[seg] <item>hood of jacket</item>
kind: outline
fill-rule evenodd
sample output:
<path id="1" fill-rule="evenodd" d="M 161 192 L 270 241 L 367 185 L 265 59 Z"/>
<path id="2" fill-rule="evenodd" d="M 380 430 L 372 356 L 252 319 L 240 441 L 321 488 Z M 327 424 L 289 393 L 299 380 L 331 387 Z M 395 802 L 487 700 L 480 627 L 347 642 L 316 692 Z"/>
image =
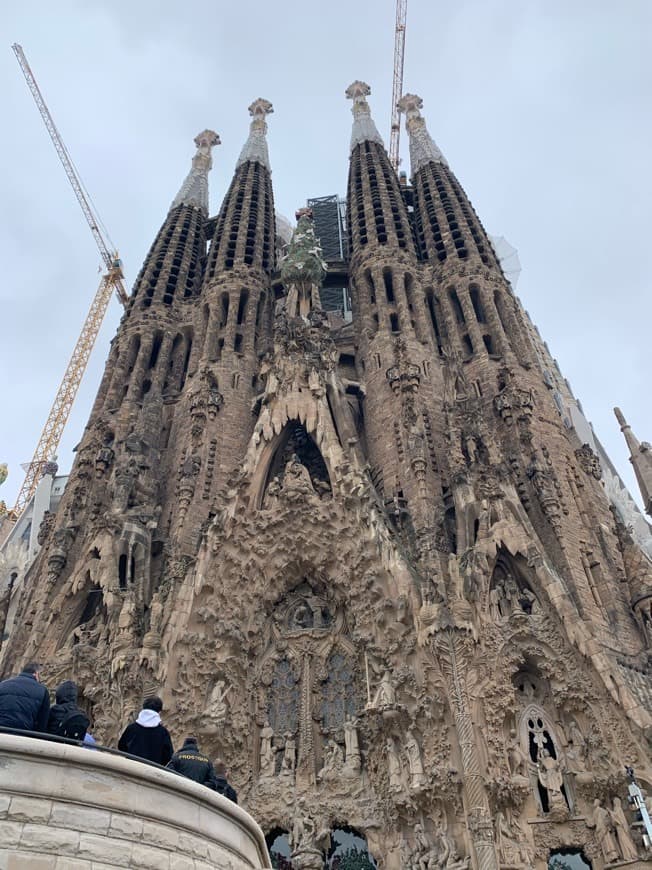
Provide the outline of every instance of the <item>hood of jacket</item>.
<path id="1" fill-rule="evenodd" d="M 152 710 L 144 709 L 140 711 L 136 723 L 146 728 L 153 728 L 158 726 L 161 722 L 160 714 Z"/>
<path id="2" fill-rule="evenodd" d="M 78 688 L 75 682 L 68 680 L 63 682 L 56 688 L 55 695 L 56 704 L 76 703 L 78 698 Z"/>

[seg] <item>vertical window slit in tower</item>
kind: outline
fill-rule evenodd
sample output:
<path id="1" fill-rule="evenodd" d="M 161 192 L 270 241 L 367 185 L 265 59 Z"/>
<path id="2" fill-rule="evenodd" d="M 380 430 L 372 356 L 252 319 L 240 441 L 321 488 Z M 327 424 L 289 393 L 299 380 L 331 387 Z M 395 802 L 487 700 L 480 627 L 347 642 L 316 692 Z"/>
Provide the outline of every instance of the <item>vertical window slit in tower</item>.
<path id="1" fill-rule="evenodd" d="M 389 317 L 390 321 L 390 328 L 391 332 L 395 333 L 399 332 L 399 321 L 397 313 L 391 313 Z"/>
<path id="2" fill-rule="evenodd" d="M 486 349 L 489 355 L 494 355 L 494 350 L 492 338 L 489 334 L 483 334 L 482 338 Z"/>
<path id="3" fill-rule="evenodd" d="M 455 288 L 450 287 L 448 292 L 457 323 L 461 324 L 465 324 L 465 320 L 464 313 Z"/>
<path id="4" fill-rule="evenodd" d="M 183 365 L 179 387 L 180 391 L 184 387 L 187 375 L 189 364 L 193 340 L 192 335 L 192 331 L 185 335 L 186 344 L 185 355 Z"/>
<path id="5" fill-rule="evenodd" d="M 127 554 L 122 554 L 119 558 L 118 566 L 119 588 L 125 590 L 127 585 Z"/>
<path id="6" fill-rule="evenodd" d="M 157 363 L 161 347 L 163 336 L 161 332 L 157 331 L 154 336 L 154 338 L 147 368 L 149 370 L 154 369 Z"/>
<path id="7" fill-rule="evenodd" d="M 388 304 L 395 304 L 395 297 L 393 285 L 393 278 L 391 270 L 392 269 L 386 268 L 383 271 L 383 279 L 385 288 L 385 292 Z"/>
<path id="8" fill-rule="evenodd" d="M 237 354 L 242 352 L 243 337 L 241 333 L 236 333 L 234 339 L 234 350 Z"/>
<path id="9" fill-rule="evenodd" d="M 486 319 L 483 307 L 481 302 L 479 286 L 471 285 L 470 290 L 470 298 L 478 323 L 486 323 Z"/>
<path id="10" fill-rule="evenodd" d="M 497 315 L 503 330 L 508 335 L 508 331 L 506 327 L 506 319 L 504 315 L 503 302 L 500 291 L 497 288 L 494 292 L 494 303 Z"/>
<path id="11" fill-rule="evenodd" d="M 443 350 L 436 309 L 436 302 L 433 288 L 428 288 L 426 291 L 426 299 L 433 329 L 434 335 L 440 357 L 443 356 Z"/>
<path id="12" fill-rule="evenodd" d="M 221 296 L 221 316 L 219 328 L 221 329 L 225 327 L 228 318 L 229 304 L 229 296 L 228 292 L 223 292 Z"/>
<path id="13" fill-rule="evenodd" d="M 265 299 L 265 293 L 263 290 L 259 296 L 256 311 L 255 329 L 254 338 L 254 349 L 257 350 L 260 342 L 261 336 L 262 316 Z"/>
<path id="14" fill-rule="evenodd" d="M 470 338 L 468 334 L 464 334 L 462 337 L 462 341 L 465 358 L 470 358 L 473 354 L 473 346 Z"/>
<path id="15" fill-rule="evenodd" d="M 249 295 L 248 291 L 245 289 L 241 289 L 239 298 L 239 302 L 237 316 L 237 324 L 241 325 L 244 323 Z"/>

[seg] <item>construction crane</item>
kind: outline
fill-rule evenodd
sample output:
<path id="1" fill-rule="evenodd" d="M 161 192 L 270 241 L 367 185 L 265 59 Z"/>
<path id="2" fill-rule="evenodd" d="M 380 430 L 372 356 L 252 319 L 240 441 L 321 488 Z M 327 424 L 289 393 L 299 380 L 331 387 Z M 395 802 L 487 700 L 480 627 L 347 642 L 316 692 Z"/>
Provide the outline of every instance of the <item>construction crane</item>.
<path id="1" fill-rule="evenodd" d="M 399 153 L 400 131 L 400 116 L 397 105 L 402 95 L 403 81 L 407 4 L 407 0 L 397 0 L 396 7 L 393 83 L 389 157 L 394 170 L 398 172 L 400 160 Z"/>
<path id="2" fill-rule="evenodd" d="M 54 459 L 66 423 L 111 298 L 114 292 L 124 306 L 128 301 L 121 261 L 113 245 L 109 246 L 105 239 L 111 240 L 95 210 L 53 120 L 20 44 L 13 44 L 13 50 L 68 178 L 90 228 L 102 258 L 105 270 L 89 310 L 31 461 L 26 467 L 26 475 L 10 517 L 15 521 L 19 518 L 35 491 L 46 463 Z"/>

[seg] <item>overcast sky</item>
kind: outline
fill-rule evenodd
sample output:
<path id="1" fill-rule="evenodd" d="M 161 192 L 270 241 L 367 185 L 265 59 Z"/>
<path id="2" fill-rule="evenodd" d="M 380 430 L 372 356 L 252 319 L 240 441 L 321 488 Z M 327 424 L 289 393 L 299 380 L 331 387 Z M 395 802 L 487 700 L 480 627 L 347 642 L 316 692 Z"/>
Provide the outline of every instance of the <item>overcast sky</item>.
<path id="1" fill-rule="evenodd" d="M 381 133 L 389 138 L 395 0 L 310 0 L 211 2 L 195 0 L 60 0 L 4 5 L 0 67 L 3 125 L 0 165 L 1 338 L 2 412 L 0 423 L 0 460 L 10 464 L 10 475 L 0 494 L 11 505 L 22 481 L 20 463 L 29 461 L 97 284 L 99 255 L 11 50 L 14 40 L 22 45 L 65 142 L 123 258 L 130 287 L 189 165 L 196 133 L 209 126 L 221 135 L 211 176 L 211 213 L 217 212 L 248 129 L 247 105 L 259 95 L 274 102 L 269 138 L 277 210 L 289 216 L 307 197 L 345 192 L 351 115 L 343 90 L 357 77 L 371 84 L 371 109 Z M 611 408 L 619 404 L 641 439 L 652 440 L 650 390 L 652 141 L 652 1 L 642 0 L 409 0 L 404 89 L 422 95 L 429 128 L 474 204 L 488 232 L 504 236 L 518 249 L 523 269 L 517 290 L 623 477 L 635 490 L 628 457 Z M 59 451 L 60 470 L 67 471 L 87 418 L 119 316 L 119 305 L 113 302 L 101 332 Z M 408 168 L 406 137 L 402 131 L 403 168 Z"/>

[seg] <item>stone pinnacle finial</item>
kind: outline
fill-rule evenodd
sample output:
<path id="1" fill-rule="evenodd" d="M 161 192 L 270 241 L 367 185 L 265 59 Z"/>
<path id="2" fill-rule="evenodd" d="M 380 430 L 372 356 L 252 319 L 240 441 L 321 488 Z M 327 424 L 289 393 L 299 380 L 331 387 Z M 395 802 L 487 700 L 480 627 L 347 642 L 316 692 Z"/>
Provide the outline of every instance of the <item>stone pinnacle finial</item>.
<path id="1" fill-rule="evenodd" d="M 440 163 L 447 165 L 442 153 L 428 132 L 425 121 L 420 111 L 423 106 L 423 99 L 413 94 L 405 94 L 398 102 L 397 106 L 400 112 L 406 115 L 406 128 L 409 137 L 411 168 L 412 174 L 416 173 L 420 168 L 430 162 Z"/>
<path id="2" fill-rule="evenodd" d="M 252 102 L 248 109 L 249 113 L 252 117 L 249 136 L 241 152 L 237 162 L 236 168 L 248 161 L 260 163 L 271 172 L 266 136 L 267 130 L 266 116 L 274 111 L 272 103 L 265 99 L 259 98 Z"/>
<path id="3" fill-rule="evenodd" d="M 620 426 L 630 452 L 630 458 L 641 493 L 645 507 L 646 512 L 652 516 L 652 446 L 647 442 L 639 442 L 620 409 L 616 407 L 614 413 Z"/>
<path id="4" fill-rule="evenodd" d="M 194 140 L 197 150 L 193 158 L 191 170 L 182 185 L 177 196 L 171 204 L 171 209 L 181 205 L 190 205 L 201 209 L 208 215 L 208 173 L 212 167 L 212 160 L 211 151 L 213 147 L 220 144 L 220 138 L 214 131 L 206 129 L 197 135 Z"/>
<path id="5" fill-rule="evenodd" d="M 371 92 L 369 85 L 357 79 L 346 89 L 345 96 L 353 101 L 352 112 L 354 120 L 351 138 L 351 150 L 365 141 L 372 141 L 384 146 L 383 141 L 372 119 L 369 105 L 366 98 Z"/>

